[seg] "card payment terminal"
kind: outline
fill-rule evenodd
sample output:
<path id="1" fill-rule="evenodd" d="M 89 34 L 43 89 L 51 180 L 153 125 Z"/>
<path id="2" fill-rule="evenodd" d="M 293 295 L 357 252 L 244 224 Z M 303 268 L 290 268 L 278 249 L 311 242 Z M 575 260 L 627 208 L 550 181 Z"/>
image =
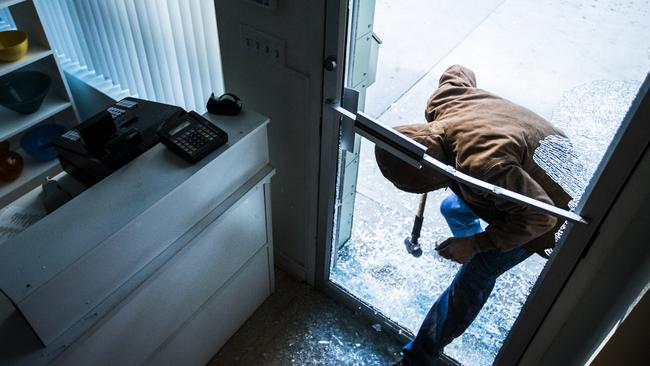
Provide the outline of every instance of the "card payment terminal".
<path id="1" fill-rule="evenodd" d="M 197 162 L 210 153 L 223 145 L 228 141 L 228 136 L 226 132 L 219 128 L 197 113 L 192 111 L 182 115 L 174 122 L 168 122 L 161 126 L 158 133 L 161 142 L 175 153 L 187 161 L 193 164 Z"/>

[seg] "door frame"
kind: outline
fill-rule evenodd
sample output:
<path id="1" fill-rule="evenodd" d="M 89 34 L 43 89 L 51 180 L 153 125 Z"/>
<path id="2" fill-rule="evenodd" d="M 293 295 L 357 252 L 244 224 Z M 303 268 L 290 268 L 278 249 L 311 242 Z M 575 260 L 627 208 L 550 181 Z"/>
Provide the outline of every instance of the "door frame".
<path id="1" fill-rule="evenodd" d="M 335 60 L 336 66 L 333 70 L 323 69 L 323 84 L 322 115 L 320 133 L 321 139 L 320 143 L 321 155 L 319 170 L 319 179 L 315 271 L 314 281 L 315 287 L 324 292 L 331 297 L 360 313 L 374 323 L 380 324 L 391 333 L 405 342 L 408 338 L 408 330 L 367 306 L 344 289 L 329 281 L 329 272 L 331 264 L 331 252 L 334 230 L 336 191 L 338 172 L 338 160 L 340 121 L 339 115 L 332 107 L 333 102 L 341 100 L 343 93 L 347 52 L 347 30 L 349 25 L 348 17 L 353 9 L 348 9 L 348 0 L 327 0 L 325 6 L 325 21 L 324 62 L 331 66 L 330 61 Z"/>
<path id="2" fill-rule="evenodd" d="M 576 266 L 586 254 L 598 233 L 598 228 L 611 207 L 648 143 L 649 139 L 643 119 L 648 117 L 650 106 L 650 79 L 647 77 L 603 158 L 606 163 L 599 166 L 592 181 L 586 190 L 585 198 L 575 210 L 590 219 L 590 225 L 569 224 L 552 255 L 542 271 L 497 356 L 494 365 L 506 365 L 517 364 L 531 342 Z M 389 331 L 404 341 L 409 339 L 410 332 L 373 309 L 329 280 L 332 248 L 336 219 L 339 137 L 341 124 L 341 116 L 331 106 L 341 100 L 345 80 L 348 20 L 353 9 L 348 9 L 349 0 L 326 0 L 325 25 L 324 59 L 336 60 L 336 68 L 323 71 L 323 88 L 319 177 L 315 280 L 316 287 L 364 315 L 373 322 L 381 324 Z"/>
<path id="3" fill-rule="evenodd" d="M 331 252 L 334 236 L 335 208 L 337 191 L 339 138 L 341 123 L 340 115 L 331 106 L 342 99 L 346 74 L 347 42 L 347 32 L 349 25 L 349 17 L 352 13 L 352 9 L 348 9 L 348 0 L 325 0 L 325 36 L 323 57 L 325 66 L 323 70 L 323 86 L 320 152 L 318 202 L 314 283 L 315 287 L 334 299 L 359 313 L 373 323 L 381 325 L 383 329 L 403 342 L 408 342 L 411 332 L 377 311 L 369 307 L 344 289 L 329 280 L 331 261 Z M 460 365 L 453 360 L 443 355 L 449 365 Z M 337 66 L 330 71 L 333 59 Z"/>

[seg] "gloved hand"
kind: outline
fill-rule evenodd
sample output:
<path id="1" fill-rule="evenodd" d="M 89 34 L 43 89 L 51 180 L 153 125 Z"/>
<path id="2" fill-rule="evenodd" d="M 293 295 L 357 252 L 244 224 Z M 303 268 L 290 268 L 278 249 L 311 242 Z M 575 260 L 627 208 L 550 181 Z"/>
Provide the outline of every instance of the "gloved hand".
<path id="1" fill-rule="evenodd" d="M 437 246 L 436 249 L 442 257 L 463 264 L 469 262 L 475 254 L 479 253 L 478 243 L 473 235 L 468 237 L 450 237 Z"/>

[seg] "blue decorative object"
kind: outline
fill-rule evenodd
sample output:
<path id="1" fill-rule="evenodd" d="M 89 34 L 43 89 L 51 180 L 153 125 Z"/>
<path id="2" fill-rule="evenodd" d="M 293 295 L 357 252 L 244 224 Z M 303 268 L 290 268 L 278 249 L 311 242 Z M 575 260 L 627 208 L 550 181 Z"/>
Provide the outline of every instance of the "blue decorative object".
<path id="1" fill-rule="evenodd" d="M 31 157 L 35 160 L 42 161 L 46 161 L 51 160 L 57 157 L 57 153 L 52 143 L 68 130 L 66 127 L 56 124 L 45 124 L 32 128 L 23 135 L 20 141 L 21 148 Z"/>
<path id="2" fill-rule="evenodd" d="M 23 114 L 30 114 L 36 112 L 40 107 L 51 86 L 52 80 L 50 76 L 44 73 L 36 71 L 16 71 L 0 79 L 0 104 L 7 108 Z"/>

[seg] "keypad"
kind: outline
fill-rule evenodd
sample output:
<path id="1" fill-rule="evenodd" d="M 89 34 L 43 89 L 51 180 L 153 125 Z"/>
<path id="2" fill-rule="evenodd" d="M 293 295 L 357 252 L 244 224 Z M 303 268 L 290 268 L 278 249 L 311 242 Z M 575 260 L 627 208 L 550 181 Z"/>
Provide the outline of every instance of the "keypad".
<path id="1" fill-rule="evenodd" d="M 114 107 L 111 107 L 106 110 L 111 114 L 111 115 L 113 119 L 116 119 L 125 113 L 126 113 L 126 111 L 122 109 Z"/>
<path id="2" fill-rule="evenodd" d="M 138 104 L 137 102 L 125 99 L 123 99 L 115 104 L 115 105 L 110 107 L 106 109 L 111 115 L 112 119 L 116 121 L 126 115 L 128 110 L 132 110 L 136 108 Z"/>
<path id="3" fill-rule="evenodd" d="M 191 155 L 193 155 L 198 151 L 204 146 L 212 141 L 217 138 L 217 134 L 209 129 L 202 125 L 197 124 L 180 135 L 177 141 L 180 148 Z"/>
<path id="4" fill-rule="evenodd" d="M 80 135 L 77 131 L 73 130 L 70 130 L 68 131 L 62 135 L 62 137 L 72 141 L 76 141 L 80 140 Z"/>
<path id="5" fill-rule="evenodd" d="M 206 119 L 192 110 L 187 116 L 183 115 L 174 121 L 174 124 L 162 128 L 157 133 L 160 138 L 161 142 L 182 158 L 192 164 L 196 163 L 215 150 L 227 143 L 228 139 L 227 133 L 216 126 Z"/>
<path id="6" fill-rule="evenodd" d="M 130 110 L 131 110 L 135 109 L 138 104 L 138 102 L 133 101 L 126 99 L 124 99 L 120 101 L 115 104 L 119 106 Z"/>

